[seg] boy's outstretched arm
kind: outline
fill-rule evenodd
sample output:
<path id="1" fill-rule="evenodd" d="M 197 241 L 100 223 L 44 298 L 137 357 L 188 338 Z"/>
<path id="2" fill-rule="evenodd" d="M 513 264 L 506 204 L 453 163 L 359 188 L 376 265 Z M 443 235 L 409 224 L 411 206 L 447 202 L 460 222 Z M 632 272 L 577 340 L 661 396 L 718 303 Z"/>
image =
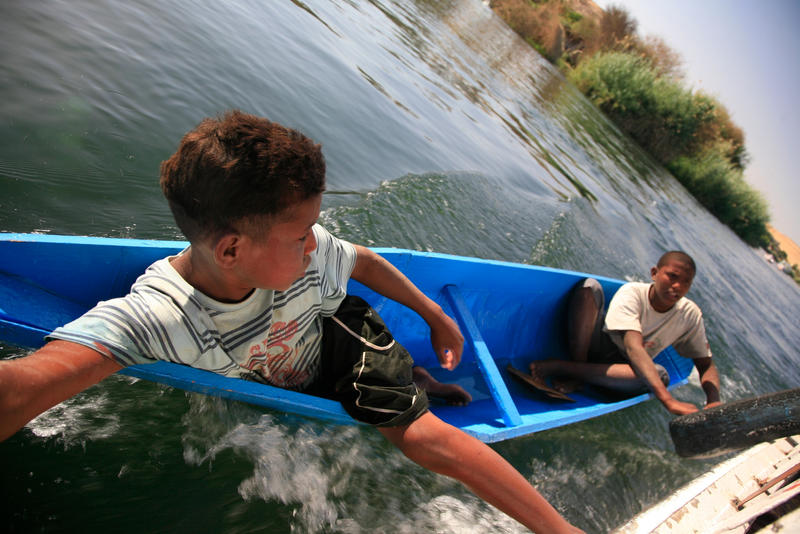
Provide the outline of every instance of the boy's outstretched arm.
<path id="1" fill-rule="evenodd" d="M 0 441 L 5 440 L 42 412 L 71 397 L 122 368 L 120 364 L 92 349 L 72 342 L 58 340 L 50 342 L 36 352 L 21 358 L 0 361 Z"/>
<path id="2" fill-rule="evenodd" d="M 401 272 L 384 258 L 366 247 L 355 245 L 357 252 L 357 259 L 351 277 L 373 290 L 414 310 L 427 322 L 431 329 L 431 339 L 433 347 L 442 367 L 452 370 L 460 363 L 464 339 L 455 321 L 446 314 L 441 307 L 423 293 Z"/>
<path id="3" fill-rule="evenodd" d="M 629 330 L 624 333 L 624 343 L 626 354 L 635 373 L 646 382 L 656 398 L 664 405 L 667 410 L 676 415 L 682 415 L 698 411 L 697 407 L 692 404 L 677 400 L 671 395 L 661 380 L 650 356 L 644 348 L 642 333 L 637 331 Z"/>
<path id="4" fill-rule="evenodd" d="M 378 430 L 410 459 L 421 466 L 437 473 L 449 476 L 463 483 L 478 496 L 538 534 L 556 533 L 578 534 L 582 531 L 568 523 L 558 512 L 517 470 L 495 451 L 484 443 L 439 419 L 429 411 L 406 427 L 379 427 Z"/>

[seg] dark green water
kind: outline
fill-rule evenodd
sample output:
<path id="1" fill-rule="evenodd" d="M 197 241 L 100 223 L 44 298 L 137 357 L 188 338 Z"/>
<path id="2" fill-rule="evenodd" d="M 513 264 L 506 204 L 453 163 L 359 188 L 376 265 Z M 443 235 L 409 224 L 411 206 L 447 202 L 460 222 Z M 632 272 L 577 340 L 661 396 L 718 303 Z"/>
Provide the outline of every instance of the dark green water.
<path id="1" fill-rule="evenodd" d="M 554 266 L 641 281 L 662 251 L 680 247 L 694 256 L 700 268 L 690 295 L 704 310 L 710 340 L 721 374 L 725 401 L 800 385 L 798 365 L 800 290 L 701 208 L 683 189 L 601 116 L 553 68 L 517 38 L 479 0 L 371 2 L 46 1 L 7 0 L 0 4 L 0 220 L 0 230 L 170 239 L 179 237 L 157 185 L 159 163 L 172 153 L 181 135 L 204 117 L 235 106 L 299 129 L 323 144 L 329 171 L 323 221 L 338 236 L 368 245 L 395 246 Z M 0 502 L 5 532 L 226 532 L 458 533 L 523 532 L 522 528 L 453 482 L 415 467 L 371 429 L 332 426 L 121 377 L 113 377 L 43 415 L 0 446 Z M 494 445 L 572 521 L 589 532 L 606 532 L 720 460 L 682 460 L 676 456 L 667 431 L 670 416 L 654 401 L 600 418 Z M 676 393 L 683 400 L 699 402 L 704 398 L 695 382 Z M 2 357 L 17 355 L 20 349 L 3 347 Z"/>

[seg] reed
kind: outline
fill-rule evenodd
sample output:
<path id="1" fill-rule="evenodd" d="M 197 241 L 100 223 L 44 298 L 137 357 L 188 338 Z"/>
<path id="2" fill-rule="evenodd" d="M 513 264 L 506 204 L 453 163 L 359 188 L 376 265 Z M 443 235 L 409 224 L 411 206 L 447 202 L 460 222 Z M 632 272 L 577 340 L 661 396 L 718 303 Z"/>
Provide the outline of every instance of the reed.
<path id="1" fill-rule="evenodd" d="M 557 2 L 546 2 L 538 4 L 527 0 L 493 0 L 492 8 L 511 28 L 551 62 L 556 62 L 564 51 L 564 31 L 561 24 L 561 5 Z"/>

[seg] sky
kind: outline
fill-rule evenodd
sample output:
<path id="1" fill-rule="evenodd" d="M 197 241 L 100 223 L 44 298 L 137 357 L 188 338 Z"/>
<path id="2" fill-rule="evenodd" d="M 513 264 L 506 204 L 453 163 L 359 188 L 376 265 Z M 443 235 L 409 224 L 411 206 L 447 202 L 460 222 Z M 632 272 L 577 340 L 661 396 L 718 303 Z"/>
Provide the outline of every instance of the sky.
<path id="1" fill-rule="evenodd" d="M 743 176 L 751 186 L 762 193 L 768 205 L 772 226 L 800 245 L 800 174 L 797 169 L 800 158 L 800 38 L 800 0 L 594 0 L 600 7 L 621 6 L 637 21 L 639 36 L 657 35 L 682 57 L 685 87 L 702 91 L 715 97 L 727 108 L 734 123 L 744 131 L 746 149 L 751 158 Z"/>

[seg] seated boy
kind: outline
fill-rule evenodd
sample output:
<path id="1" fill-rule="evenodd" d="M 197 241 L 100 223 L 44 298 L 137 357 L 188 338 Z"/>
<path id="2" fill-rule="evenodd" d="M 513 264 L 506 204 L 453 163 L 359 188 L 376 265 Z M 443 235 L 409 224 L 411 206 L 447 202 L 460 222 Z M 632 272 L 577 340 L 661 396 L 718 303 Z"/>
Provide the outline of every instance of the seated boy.
<path id="1" fill-rule="evenodd" d="M 337 239 L 317 224 L 324 187 L 325 166 L 320 147 L 299 133 L 262 118 L 234 111 L 218 119 L 207 119 L 183 138 L 175 154 L 161 165 L 161 185 L 177 223 L 191 244 L 179 255 L 156 261 L 136 282 L 127 296 L 101 303 L 80 318 L 54 331 L 45 347 L 24 358 L 0 362 L 0 440 L 12 434 L 34 416 L 127 365 L 163 359 L 233 376 L 336 398 L 354 418 L 372 424 L 410 459 L 429 469 L 458 479 L 484 499 L 537 532 L 577 532 L 512 466 L 487 445 L 436 418 L 428 409 L 427 395 L 414 382 L 414 376 L 435 391 L 444 386 L 413 369 L 411 355 L 395 342 L 378 315 L 362 300 L 345 294 L 349 277 L 415 310 L 430 326 L 432 344 L 442 366 L 452 370 L 460 361 L 463 339 L 456 323 L 386 260 L 366 248 Z M 455 392 L 462 403 L 470 400 Z"/>
<path id="2" fill-rule="evenodd" d="M 696 272 L 695 264 L 691 257 L 681 251 L 672 251 L 664 254 L 651 270 L 652 283 L 627 283 L 620 288 L 610 302 L 607 314 L 603 314 L 604 298 L 602 287 L 596 280 L 589 278 L 576 285 L 570 296 L 567 321 L 569 360 L 552 360 L 534 361 L 529 365 L 533 378 L 542 381 L 552 376 L 557 381 L 553 384 L 564 393 L 574 390 L 584 382 L 631 394 L 651 391 L 671 413 L 679 415 L 698 411 L 693 404 L 677 400 L 668 392 L 669 376 L 666 370 L 652 361 L 656 355 L 671 344 L 681 356 L 692 358 L 707 398 L 706 408 L 720 404 L 718 372 L 713 362 L 699 307 L 686 297 Z"/>

